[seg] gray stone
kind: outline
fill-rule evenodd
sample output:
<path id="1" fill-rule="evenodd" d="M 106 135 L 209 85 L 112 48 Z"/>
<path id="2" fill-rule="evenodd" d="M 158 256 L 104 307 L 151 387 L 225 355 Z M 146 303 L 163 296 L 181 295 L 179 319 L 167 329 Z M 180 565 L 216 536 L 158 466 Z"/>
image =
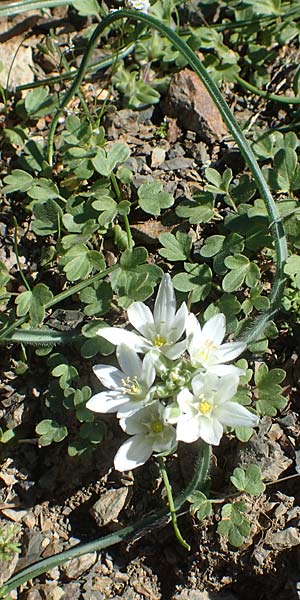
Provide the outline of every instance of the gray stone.
<path id="1" fill-rule="evenodd" d="M 118 516 L 125 504 L 128 492 L 128 487 L 121 487 L 123 488 L 112 489 L 107 491 L 102 494 L 95 504 L 91 507 L 90 512 L 99 527 L 103 527 L 112 521 L 117 519 Z"/>
<path id="2" fill-rule="evenodd" d="M 64 576 L 69 580 L 76 579 L 93 566 L 97 559 L 97 551 L 92 553 L 86 554 L 76 558 L 71 559 L 61 566 L 60 569 Z"/>

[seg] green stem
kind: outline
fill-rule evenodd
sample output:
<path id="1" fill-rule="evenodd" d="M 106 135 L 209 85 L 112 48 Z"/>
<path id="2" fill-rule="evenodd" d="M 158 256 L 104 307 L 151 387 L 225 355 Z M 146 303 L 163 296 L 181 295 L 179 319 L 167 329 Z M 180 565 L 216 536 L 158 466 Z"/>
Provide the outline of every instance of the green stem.
<path id="1" fill-rule="evenodd" d="M 88 279 L 83 281 L 60 293 L 53 297 L 45 306 L 46 310 L 53 307 L 58 303 L 79 292 L 86 287 L 95 283 L 105 277 L 118 267 L 118 265 L 113 265 L 100 273 Z M 10 343 L 12 340 L 11 333 L 27 321 L 28 316 L 25 316 L 19 319 L 18 319 L 0 331 L 0 343 L 5 342 Z M 22 330 L 23 334 L 26 330 Z"/>
<path id="2" fill-rule="evenodd" d="M 75 78 L 78 73 L 78 69 L 74 69 L 59 75 L 20 85 L 16 87 L 16 91 L 21 91 L 29 89 L 33 89 L 39 87 L 47 85 L 52 85 L 63 81 L 67 81 Z M 93 73 L 100 70 L 110 67 L 114 63 L 115 59 L 115 55 L 112 55 L 100 60 L 93 63 L 86 68 L 86 73 Z M 135 47 L 135 43 L 131 43 L 122 49 L 117 51 L 117 57 L 118 61 L 125 58 L 133 51 Z"/>
<path id="3" fill-rule="evenodd" d="M 132 537 L 136 533 L 146 532 L 157 526 L 161 526 L 167 523 L 170 515 L 168 509 L 164 509 L 157 514 L 149 516 L 127 527 L 121 529 L 117 532 L 95 540 L 91 542 L 73 547 L 63 552 L 45 559 L 24 569 L 11 578 L 0 590 L 0 597 L 4 596 L 29 580 L 34 578 L 63 563 L 72 558 L 77 557 L 109 547 Z M 174 501 L 174 509 L 178 511 L 195 489 L 202 488 L 207 478 L 210 462 L 211 451 L 210 446 L 200 441 L 198 458 L 196 464 L 193 478 L 188 485 Z"/>
<path id="4" fill-rule="evenodd" d="M 175 32 L 152 16 L 126 9 L 122 9 L 108 15 L 97 27 L 94 31 L 85 54 L 82 59 L 76 78 L 63 99 L 60 107 L 54 117 L 49 130 L 48 145 L 48 162 L 52 166 L 53 158 L 53 147 L 55 131 L 60 117 L 65 107 L 79 88 L 87 67 L 90 58 L 97 43 L 99 37 L 105 29 L 119 19 L 130 18 L 140 21 L 157 29 L 161 34 L 166 36 L 180 53 L 185 57 L 190 66 L 200 78 L 211 96 L 227 127 L 239 148 L 255 180 L 261 196 L 265 202 L 268 214 L 276 251 L 277 267 L 270 296 L 271 310 L 272 314 L 278 310 L 284 292 L 285 282 L 284 265 L 288 255 L 287 244 L 282 219 L 255 157 L 239 125 L 234 117 L 215 83 L 210 76 L 200 60 L 193 51 Z M 253 323 L 244 335 L 244 340 L 249 343 L 260 336 L 263 327 L 270 318 L 269 311 L 261 314 Z"/>
<path id="5" fill-rule="evenodd" d="M 27 290 L 31 292 L 31 289 L 29 284 L 24 274 L 21 263 L 20 262 L 18 249 L 17 236 L 18 231 L 17 230 L 18 226 L 17 221 L 15 217 L 13 217 L 14 231 L 14 251 L 16 255 L 16 258 L 19 271 L 20 275 Z"/>
<path id="6" fill-rule="evenodd" d="M 292 104 L 296 105 L 300 104 L 300 97 L 290 97 L 274 94 L 267 91 L 262 90 L 251 84 L 242 78 L 238 75 L 236 75 L 235 79 L 237 83 L 246 89 L 254 94 L 272 101 L 276 101 L 287 104 Z"/>
<path id="7" fill-rule="evenodd" d="M 130 226 L 129 220 L 127 215 L 122 215 L 123 217 L 126 232 L 127 236 L 128 248 L 131 249 L 133 248 L 133 241 Z M 119 203 L 122 199 L 122 196 L 116 177 L 114 173 L 112 172 L 110 176 L 115 192 Z"/>
<path id="8" fill-rule="evenodd" d="M 166 468 L 164 459 L 162 457 L 158 457 L 158 460 L 161 473 L 166 491 L 170 510 L 173 528 L 176 537 L 179 542 L 186 550 L 190 551 L 190 547 L 188 543 L 183 538 L 178 526 L 177 519 L 176 511 L 175 509 L 174 502 L 171 485 L 169 481 L 168 474 Z"/>

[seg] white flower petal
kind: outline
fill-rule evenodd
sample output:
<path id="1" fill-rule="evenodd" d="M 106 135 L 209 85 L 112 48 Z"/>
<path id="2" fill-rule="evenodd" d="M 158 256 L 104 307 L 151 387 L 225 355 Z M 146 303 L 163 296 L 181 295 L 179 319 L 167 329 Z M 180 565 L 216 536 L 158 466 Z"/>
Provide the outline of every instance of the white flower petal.
<path id="1" fill-rule="evenodd" d="M 155 368 L 153 362 L 153 358 L 151 354 L 151 352 L 148 352 L 144 358 L 142 365 L 142 370 L 143 380 L 149 389 L 155 380 L 156 374 Z"/>
<path id="2" fill-rule="evenodd" d="M 151 455 L 153 450 L 152 445 L 144 436 L 136 435 L 132 438 L 131 438 L 124 442 L 117 452 L 115 456 L 114 463 L 115 469 L 122 472 L 130 470 L 142 465 L 149 459 Z"/>
<path id="3" fill-rule="evenodd" d="M 169 342 L 175 342 L 180 339 L 183 334 L 185 330 L 186 325 L 186 321 L 188 314 L 188 310 L 186 304 L 184 302 L 181 306 L 174 317 L 173 322 L 168 324 L 169 329 L 170 330 L 166 329 L 165 335 Z"/>
<path id="4" fill-rule="evenodd" d="M 177 423 L 176 436 L 178 441 L 182 441 L 187 443 L 191 443 L 199 439 L 200 435 L 200 425 L 199 420 L 194 418 L 187 415 L 182 416 Z"/>
<path id="5" fill-rule="evenodd" d="M 114 327 L 103 327 L 98 330 L 96 334 L 102 337 L 114 345 L 117 346 L 122 343 L 126 345 L 131 347 L 138 352 L 144 352 L 148 347 L 146 340 L 134 333 L 135 332 L 128 331 L 122 328 Z"/>
<path id="6" fill-rule="evenodd" d="M 221 345 L 218 349 L 213 352 L 211 357 L 210 364 L 215 364 L 226 363 L 233 360 L 243 352 L 246 348 L 246 344 L 242 342 L 234 342 L 230 343 L 226 343 Z"/>
<path id="7" fill-rule="evenodd" d="M 148 306 L 141 302 L 135 302 L 128 308 L 127 315 L 128 313 L 128 318 L 133 327 L 143 335 L 147 339 L 152 339 L 155 334 L 155 328 L 153 318 L 151 311 Z"/>
<path id="8" fill-rule="evenodd" d="M 117 368 L 112 366 L 103 364 L 94 365 L 93 369 L 94 373 L 104 386 L 112 390 L 116 390 L 122 388 L 122 381 L 124 378 L 124 373 Z"/>
<path id="9" fill-rule="evenodd" d="M 241 376 L 245 374 L 245 372 L 241 369 L 233 365 L 213 364 L 215 365 L 207 365 L 206 368 L 206 372 L 212 374 L 217 375 L 218 377 L 229 376 L 227 375 Z"/>
<path id="10" fill-rule="evenodd" d="M 259 419 L 256 415 L 252 413 L 244 407 L 236 402 L 229 402 L 219 405 L 215 410 L 215 415 L 220 421 L 224 425 L 235 427 L 235 426 L 239 426 L 254 427 L 258 425 Z"/>
<path id="11" fill-rule="evenodd" d="M 231 374 L 218 379 L 218 384 L 216 387 L 217 392 L 215 396 L 215 404 L 220 405 L 226 403 L 234 397 L 237 391 L 239 383 L 239 378 L 236 374 Z"/>
<path id="12" fill-rule="evenodd" d="M 213 341 L 214 345 L 218 347 L 222 342 L 225 335 L 226 329 L 226 321 L 224 313 L 219 313 L 208 320 L 204 325 L 202 331 L 202 340 L 209 340 Z"/>
<path id="13" fill-rule="evenodd" d="M 118 361 L 123 372 L 128 376 L 132 378 L 141 375 L 142 369 L 142 361 L 134 350 L 129 346 L 122 343 L 117 347 L 116 353 Z M 124 373 L 123 376 L 124 379 Z"/>
<path id="14" fill-rule="evenodd" d="M 87 408 L 92 411 L 102 413 L 110 413 L 117 412 L 122 405 L 128 401 L 128 396 L 124 395 L 117 391 L 113 391 L 109 392 L 104 391 L 97 394 L 90 398 L 86 405 Z"/>
<path id="15" fill-rule="evenodd" d="M 118 419 L 124 419 L 133 415 L 144 407 L 149 406 L 158 401 L 149 395 L 142 400 L 137 401 L 131 400 L 123 404 L 119 408 L 117 415 Z M 143 427 L 140 427 L 141 431 L 145 431 Z"/>
<path id="16" fill-rule="evenodd" d="M 152 439 L 153 451 L 158 453 L 165 452 L 172 450 L 176 444 L 176 432 L 174 428 L 170 425 L 165 427 L 162 435 Z"/>
<path id="17" fill-rule="evenodd" d="M 188 413 L 195 412 L 191 410 L 191 406 L 193 401 L 194 396 L 191 393 L 187 388 L 183 388 L 179 393 L 177 396 L 177 400 L 180 410 L 184 412 L 184 413 Z"/>
<path id="18" fill-rule="evenodd" d="M 178 358 L 185 352 L 186 348 L 186 340 L 181 341 L 169 346 L 167 344 L 166 346 L 162 348 L 162 352 L 165 356 L 171 360 L 175 360 Z"/>
<path id="19" fill-rule="evenodd" d="M 213 417 L 207 418 L 203 417 L 201 420 L 200 436 L 206 443 L 214 445 L 219 445 L 221 438 L 223 434 L 223 427 L 221 423 L 217 419 Z"/>
<path id="20" fill-rule="evenodd" d="M 176 301 L 175 294 L 171 278 L 169 274 L 165 274 L 163 277 L 159 287 L 154 307 L 154 322 L 156 327 L 159 332 L 161 332 L 161 325 L 168 324 L 172 326 L 175 315 L 176 307 Z"/>
<path id="21" fill-rule="evenodd" d="M 195 339 L 199 339 L 200 336 L 202 331 L 201 328 L 199 321 L 193 313 L 189 313 L 186 319 L 186 331 L 187 337 L 191 342 L 192 345 L 195 337 Z"/>

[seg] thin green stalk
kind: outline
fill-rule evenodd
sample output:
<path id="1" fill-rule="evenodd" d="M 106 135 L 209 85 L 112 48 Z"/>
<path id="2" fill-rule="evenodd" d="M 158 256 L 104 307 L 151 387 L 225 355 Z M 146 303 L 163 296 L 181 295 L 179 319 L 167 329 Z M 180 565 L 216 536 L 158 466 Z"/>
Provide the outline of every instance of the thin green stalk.
<path id="1" fill-rule="evenodd" d="M 105 277 L 118 267 L 118 265 L 113 265 L 100 273 L 89 278 L 67 289 L 53 297 L 45 306 L 46 310 L 53 307 L 58 303 L 63 301 L 74 294 L 78 293 L 86 287 L 95 283 Z M 4 342 L 8 343 L 12 342 L 11 333 L 27 321 L 28 315 L 18 319 L 0 331 L 0 343 Z M 25 330 L 21 330 L 22 334 L 25 333 Z"/>
<path id="2" fill-rule="evenodd" d="M 20 262 L 18 249 L 17 234 L 18 234 L 17 230 L 18 226 L 17 221 L 15 217 L 13 217 L 14 231 L 14 242 L 13 247 L 14 245 L 14 251 L 16 255 L 16 258 L 18 267 L 20 274 L 21 277 L 25 286 L 28 291 L 32 291 L 31 290 L 30 286 L 23 272 L 22 266 Z"/>
<path id="3" fill-rule="evenodd" d="M 8 4 L 0 9 L 0 18 L 3 17 L 16 15 L 25 12 L 33 10 L 42 10 L 46 8 L 50 8 L 58 6 L 69 5 L 73 4 L 73 0 L 30 0 L 28 1 L 22 0 Z"/>
<path id="4" fill-rule="evenodd" d="M 29 89 L 33 89 L 39 87 L 47 85 L 52 85 L 63 81 L 67 81 L 75 78 L 78 73 L 78 68 L 71 70 L 67 70 L 66 72 L 56 76 L 50 77 L 36 81 L 16 86 L 16 91 L 21 91 Z M 86 73 L 93 73 L 99 70 L 107 68 L 113 64 L 116 59 L 115 54 L 112 55 L 97 61 L 89 65 L 86 70 Z M 122 60 L 128 56 L 135 48 L 135 43 L 131 43 L 120 50 L 118 50 L 117 59 Z"/>
<path id="5" fill-rule="evenodd" d="M 276 101 L 286 104 L 300 105 L 300 97 L 291 97 L 280 95 L 274 94 L 264 90 L 262 90 L 251 84 L 242 78 L 238 75 L 236 75 L 235 79 L 237 83 L 246 89 L 254 94 L 272 101 Z"/>
<path id="6" fill-rule="evenodd" d="M 26 568 L 15 575 L 0 589 L 0 598 L 4 596 L 24 583 L 73 558 L 77 557 L 109 547 L 130 538 L 136 534 L 146 532 L 157 526 L 162 526 L 168 522 L 170 514 L 166 508 L 156 514 L 146 517 L 127 527 L 121 529 L 117 532 L 84 544 L 73 547 L 65 551 L 45 559 L 37 563 Z M 210 446 L 202 442 L 199 442 L 199 452 L 197 461 L 195 467 L 194 476 L 188 485 L 174 501 L 174 508 L 177 512 L 183 505 L 195 489 L 201 489 L 206 481 L 210 464 L 211 451 Z"/>
<path id="7" fill-rule="evenodd" d="M 126 214 L 121 216 L 123 216 L 123 218 L 126 232 L 127 236 L 128 247 L 129 249 L 133 248 L 133 241 L 128 217 Z M 112 172 L 110 176 L 115 192 L 119 203 L 122 199 L 122 196 L 116 177 L 114 173 Z"/>
<path id="8" fill-rule="evenodd" d="M 256 182 L 259 192 L 266 205 L 276 251 L 277 267 L 270 296 L 271 310 L 276 312 L 279 308 L 284 290 L 285 282 L 284 265 L 288 255 L 287 244 L 282 219 L 255 157 L 240 127 L 221 94 L 216 84 L 211 78 L 203 64 L 193 51 L 175 32 L 152 16 L 126 9 L 122 9 L 108 15 L 97 27 L 94 31 L 85 54 L 80 65 L 77 76 L 70 88 L 63 99 L 60 107 L 54 117 L 49 130 L 48 147 L 48 161 L 51 166 L 53 162 L 53 148 L 55 131 L 60 117 L 65 107 L 77 91 L 83 78 L 90 58 L 100 36 L 105 29 L 119 19 L 132 18 L 153 27 L 168 38 L 174 46 L 186 59 L 190 66 L 200 78 L 207 89 L 237 145 Z M 269 319 L 269 313 L 263 313 L 243 335 L 246 342 L 255 340 Z"/>
<path id="9" fill-rule="evenodd" d="M 174 502 L 171 485 L 169 481 L 168 474 L 166 469 L 165 462 L 163 457 L 158 457 L 158 460 L 161 473 L 166 491 L 169 505 L 172 522 L 174 532 L 176 537 L 178 541 L 186 550 L 190 551 L 190 547 L 188 543 L 183 538 L 178 526 L 177 519 L 176 511 L 175 509 Z"/>

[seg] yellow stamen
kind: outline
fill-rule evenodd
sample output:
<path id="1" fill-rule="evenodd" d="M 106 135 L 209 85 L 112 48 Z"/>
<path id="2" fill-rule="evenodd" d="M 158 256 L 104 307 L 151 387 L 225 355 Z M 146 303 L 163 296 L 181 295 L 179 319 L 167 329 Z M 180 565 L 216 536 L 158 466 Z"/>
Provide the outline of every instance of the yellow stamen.
<path id="1" fill-rule="evenodd" d="M 123 388 L 123 392 L 127 394 L 133 395 L 137 395 L 141 393 L 141 387 L 136 377 L 132 378 L 128 376 L 126 379 L 122 379 Z"/>
<path id="2" fill-rule="evenodd" d="M 153 341 L 153 345 L 156 347 L 161 347 L 165 345 L 166 341 L 161 335 L 157 334 L 154 338 Z"/>
<path id="3" fill-rule="evenodd" d="M 204 400 L 199 405 L 199 410 L 202 414 L 206 414 L 211 411 L 212 407 L 212 405 L 208 402 Z"/>
<path id="4" fill-rule="evenodd" d="M 199 350 L 198 355 L 198 359 L 199 357 L 200 361 L 207 361 L 211 352 L 217 349 L 217 347 L 212 340 L 208 338 L 209 339 L 205 340 L 203 347 Z"/>

